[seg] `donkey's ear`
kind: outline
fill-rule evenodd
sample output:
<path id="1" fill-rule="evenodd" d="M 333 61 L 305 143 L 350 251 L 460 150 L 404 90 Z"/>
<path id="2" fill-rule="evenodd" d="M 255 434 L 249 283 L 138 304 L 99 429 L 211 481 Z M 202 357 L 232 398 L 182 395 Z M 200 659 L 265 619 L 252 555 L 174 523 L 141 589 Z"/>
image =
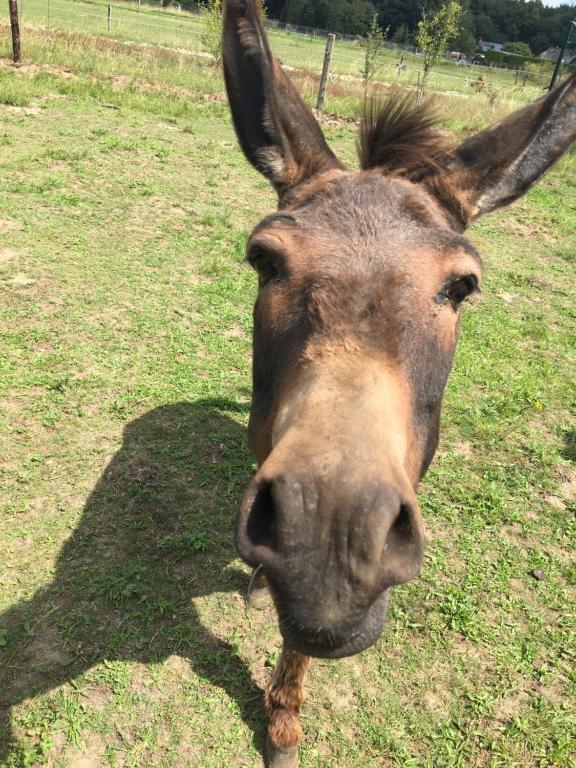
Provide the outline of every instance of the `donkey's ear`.
<path id="1" fill-rule="evenodd" d="M 572 76 L 567 82 L 544 97 L 512 114 L 496 125 L 470 138 L 450 154 L 443 182 L 437 177 L 436 193 L 455 209 L 464 226 L 480 216 L 506 205 L 523 195 L 569 148 L 576 139 L 576 76 Z"/>
<path id="2" fill-rule="evenodd" d="M 260 0 L 224 0 L 223 48 L 224 75 L 235 128 L 241 146 L 248 160 L 272 182 L 281 197 L 299 184 L 324 171 L 342 167 L 327 145 L 320 127 L 310 110 L 301 99 L 295 87 L 272 56 L 260 18 Z"/>

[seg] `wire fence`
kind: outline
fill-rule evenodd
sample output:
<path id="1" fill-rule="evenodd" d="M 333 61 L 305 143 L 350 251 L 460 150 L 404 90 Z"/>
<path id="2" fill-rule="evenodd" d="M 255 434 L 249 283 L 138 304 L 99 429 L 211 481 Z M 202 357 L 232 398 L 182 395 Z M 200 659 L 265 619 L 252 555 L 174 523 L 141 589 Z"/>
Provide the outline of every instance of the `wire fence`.
<path id="1" fill-rule="evenodd" d="M 28 25 L 48 31 L 59 30 L 106 36 L 125 41 L 160 45 L 193 55 L 204 54 L 202 17 L 197 13 L 177 11 L 147 4 L 111 4 L 98 0 L 20 0 L 20 16 L 24 28 Z M 494 67 L 476 66 L 463 66 L 443 60 L 432 72 L 428 81 L 429 90 L 461 95 L 472 94 L 476 90 L 483 90 L 488 96 L 501 94 L 511 99 L 527 100 L 535 97 L 542 89 L 544 82 L 530 82 L 518 72 Z M 267 22 L 272 50 L 284 66 L 307 71 L 319 77 L 323 65 L 326 31 L 271 21 Z M 386 83 L 395 82 L 405 85 L 417 87 L 420 83 L 423 72 L 422 58 L 413 47 L 387 42 L 384 47 L 381 65 L 376 80 Z M 335 77 L 361 79 L 364 52 L 356 37 L 337 35 L 332 61 L 331 74 Z M 2 4 L 0 20 L 8 20 L 6 8 Z"/>

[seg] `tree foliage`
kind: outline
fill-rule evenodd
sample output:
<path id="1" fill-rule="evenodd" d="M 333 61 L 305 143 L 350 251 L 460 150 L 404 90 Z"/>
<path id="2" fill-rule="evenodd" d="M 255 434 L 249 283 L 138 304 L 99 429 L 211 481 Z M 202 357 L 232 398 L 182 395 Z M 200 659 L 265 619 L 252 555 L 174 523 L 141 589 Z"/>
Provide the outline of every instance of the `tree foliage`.
<path id="1" fill-rule="evenodd" d="M 202 31 L 200 40 L 204 51 L 208 53 L 214 57 L 215 63 L 220 63 L 222 55 L 222 25 L 223 15 L 222 0 L 205 0 L 199 4 L 202 20 Z"/>
<path id="2" fill-rule="evenodd" d="M 533 53 L 529 45 L 525 43 L 521 42 L 507 42 L 505 46 L 506 51 L 527 57 L 532 57 Z"/>
<path id="3" fill-rule="evenodd" d="M 449 42 L 456 37 L 460 30 L 459 24 L 462 13 L 461 3 L 456 0 L 445 0 L 435 13 L 424 9 L 417 29 L 416 42 L 423 55 L 424 71 L 424 78 L 426 78 L 432 68 L 448 49 Z"/>
<path id="4" fill-rule="evenodd" d="M 198 6 L 202 19 L 202 29 L 200 40 L 203 50 L 212 56 L 216 64 L 220 64 L 222 57 L 223 10 L 223 0 L 198 0 Z M 267 6 L 265 2 L 261 2 L 261 11 L 264 18 L 267 18 Z"/>
<path id="5" fill-rule="evenodd" d="M 361 35 L 366 34 L 376 9 L 370 0 L 288 0 L 281 14 L 280 19 L 289 23 L 355 35 Z M 268 8 L 272 14 L 275 3 L 271 2 Z"/>
<path id="6" fill-rule="evenodd" d="M 359 42 L 364 51 L 364 55 L 361 72 L 365 91 L 366 92 L 369 84 L 376 76 L 382 65 L 384 57 L 384 45 L 387 35 L 387 30 L 385 30 L 379 25 L 377 14 L 374 13 L 372 21 L 365 35 L 359 37 Z"/>
<path id="7" fill-rule="evenodd" d="M 463 9 L 460 32 L 450 44 L 454 49 L 468 52 L 480 39 L 497 43 L 525 42 L 536 55 L 549 47 L 561 45 L 569 22 L 575 17 L 574 7 L 567 4 L 556 7 L 547 6 L 540 0 L 460 0 Z M 269 0 L 268 7 L 270 16 L 281 21 L 356 35 L 365 34 L 376 10 L 380 25 L 384 28 L 390 27 L 390 38 L 395 41 L 413 44 L 424 1 L 429 13 L 435 12 L 441 5 L 441 0 Z"/>

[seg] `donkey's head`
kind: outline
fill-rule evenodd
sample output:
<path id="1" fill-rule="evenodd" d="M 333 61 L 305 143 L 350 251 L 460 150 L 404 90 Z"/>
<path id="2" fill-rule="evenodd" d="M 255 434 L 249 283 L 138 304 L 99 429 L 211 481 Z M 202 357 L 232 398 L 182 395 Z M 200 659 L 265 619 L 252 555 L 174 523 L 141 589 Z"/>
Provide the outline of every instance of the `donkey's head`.
<path id="1" fill-rule="evenodd" d="M 326 145 L 321 129 L 270 52 L 258 14 L 258 0 L 226 0 L 224 26 L 224 70 L 236 131 L 245 156 L 273 183 L 280 200 L 279 210 L 262 221 L 249 239 L 248 260 L 258 274 L 260 286 L 255 311 L 253 405 L 248 437 L 260 467 L 243 501 L 237 525 L 237 543 L 242 557 L 253 566 L 261 566 L 270 583 L 283 635 L 292 648 L 313 656 L 337 657 L 358 652 L 374 642 L 382 630 L 390 587 L 411 580 L 419 571 L 423 553 L 423 526 L 415 490 L 437 447 L 441 401 L 457 342 L 461 302 L 480 288 L 481 266 L 479 255 L 461 233 L 473 219 L 519 198 L 576 139 L 576 87 L 573 79 L 553 93 L 450 151 L 442 150 L 427 112 L 408 108 L 405 100 L 392 99 L 380 114 L 367 118 L 363 129 L 360 172 L 348 172 Z"/>

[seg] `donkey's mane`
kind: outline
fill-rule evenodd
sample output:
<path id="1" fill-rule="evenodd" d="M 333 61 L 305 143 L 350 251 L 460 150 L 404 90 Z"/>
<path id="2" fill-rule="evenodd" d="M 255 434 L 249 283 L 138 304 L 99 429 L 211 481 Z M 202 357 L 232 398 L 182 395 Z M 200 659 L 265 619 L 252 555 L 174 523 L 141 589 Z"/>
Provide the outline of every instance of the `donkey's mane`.
<path id="1" fill-rule="evenodd" d="M 413 95 L 396 92 L 383 103 L 373 102 L 366 107 L 361 124 L 359 140 L 359 152 L 361 167 L 365 170 L 376 168 L 408 175 L 428 170 L 440 170 L 443 159 L 447 159 L 449 153 L 442 134 L 438 128 L 438 118 L 429 102 L 417 106 Z"/>

